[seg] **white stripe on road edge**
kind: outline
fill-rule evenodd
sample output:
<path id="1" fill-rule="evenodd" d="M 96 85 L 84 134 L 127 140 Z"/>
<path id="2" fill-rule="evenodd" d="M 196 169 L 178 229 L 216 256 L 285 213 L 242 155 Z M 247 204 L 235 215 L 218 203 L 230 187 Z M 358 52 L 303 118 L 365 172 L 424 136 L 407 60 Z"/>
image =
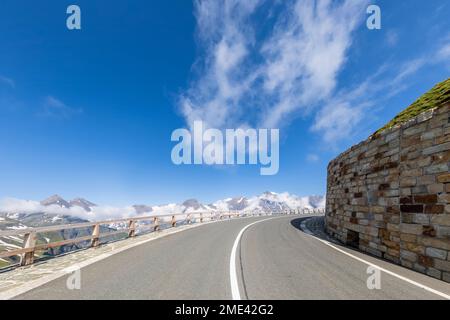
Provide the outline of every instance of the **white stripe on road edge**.
<path id="1" fill-rule="evenodd" d="M 278 217 L 273 217 L 275 218 L 271 218 L 258 221 L 249 224 L 242 228 L 235 240 L 231 253 L 229 266 L 230 272 L 230 278 L 232 297 L 233 300 L 241 300 L 241 299 L 237 277 L 237 271 L 236 256 L 237 248 L 239 244 L 241 238 L 244 232 L 251 226 L 261 222 L 271 220 L 276 218 Z"/>
<path id="2" fill-rule="evenodd" d="M 354 259 L 373 267 L 378 269 L 390 275 L 407 282 L 420 288 L 435 294 L 444 298 L 450 301 L 450 295 L 444 293 L 410 279 L 388 270 L 381 267 L 375 264 L 358 257 L 347 252 L 335 246 L 329 242 L 325 240 L 315 237 L 313 233 L 306 227 L 306 223 L 304 221 L 301 226 L 303 230 L 306 233 L 330 247 Z"/>

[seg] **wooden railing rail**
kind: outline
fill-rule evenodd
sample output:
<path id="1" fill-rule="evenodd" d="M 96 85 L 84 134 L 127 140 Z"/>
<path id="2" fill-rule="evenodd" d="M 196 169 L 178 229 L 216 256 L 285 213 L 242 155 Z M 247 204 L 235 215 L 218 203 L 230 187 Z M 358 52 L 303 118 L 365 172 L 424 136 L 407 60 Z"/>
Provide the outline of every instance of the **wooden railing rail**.
<path id="1" fill-rule="evenodd" d="M 124 234 L 128 237 L 136 237 L 138 229 L 142 230 L 159 231 L 162 222 L 174 227 L 182 223 L 190 224 L 198 222 L 203 223 L 203 222 L 237 218 L 242 217 L 267 215 L 296 214 L 324 213 L 324 209 L 300 209 L 268 213 L 266 212 L 197 212 L 178 214 L 173 214 L 146 216 L 125 218 L 109 220 L 44 227 L 0 231 L 0 237 L 17 236 L 24 235 L 23 248 L 0 252 L 0 258 L 3 258 L 20 255 L 20 266 L 31 265 L 34 261 L 35 252 L 39 250 L 43 250 L 87 241 L 91 241 L 91 247 L 97 247 L 100 243 L 100 239 L 120 234 Z M 37 235 L 41 233 L 55 232 L 74 229 L 85 229 L 92 228 L 92 233 L 91 235 L 42 244 L 36 244 Z M 116 224 L 121 224 L 122 222 L 126 227 L 113 231 L 101 233 L 101 226 Z M 136 223 L 145 221 L 149 221 L 151 223 L 140 226 Z"/>

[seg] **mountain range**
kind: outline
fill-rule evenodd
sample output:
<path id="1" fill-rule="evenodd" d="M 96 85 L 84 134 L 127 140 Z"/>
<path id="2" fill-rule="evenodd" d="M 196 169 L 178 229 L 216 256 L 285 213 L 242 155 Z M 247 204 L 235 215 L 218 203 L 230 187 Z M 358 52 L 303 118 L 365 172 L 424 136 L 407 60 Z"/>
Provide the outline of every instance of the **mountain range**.
<path id="1" fill-rule="evenodd" d="M 13 205 L 0 205 L 0 230 L 11 230 L 54 225 L 77 223 L 121 217 L 122 214 L 129 216 L 157 215 L 183 213 L 232 211 L 249 212 L 258 211 L 267 213 L 294 209 L 309 208 L 320 208 L 325 206 L 325 200 L 323 196 L 314 196 L 300 197 L 286 193 L 265 192 L 259 196 L 247 197 L 242 196 L 220 200 L 209 204 L 204 204 L 195 199 L 190 199 L 178 204 L 171 204 L 152 206 L 143 204 L 122 208 L 103 207 L 82 198 L 67 200 L 58 195 L 54 195 L 39 202 L 13 199 Z M 38 234 L 38 243 L 52 242 L 91 234 L 91 229 L 81 230 L 73 229 L 50 233 Z M 23 236 L 6 236 L 0 238 L 0 250 L 12 250 L 22 248 Z M 82 248 L 89 244 L 86 242 L 47 250 L 42 256 L 51 256 Z M 0 268 L 18 261 L 16 257 L 5 259 L 0 258 Z M 122 225 L 112 225 L 102 226 L 104 232 L 120 229 Z"/>
<path id="2" fill-rule="evenodd" d="M 201 203 L 196 199 L 190 199 L 178 204 L 154 205 L 138 204 L 127 208 L 127 216 L 144 215 L 154 215 L 203 212 L 208 211 L 229 211 L 252 212 L 256 211 L 265 212 L 272 212 L 303 208 L 317 208 L 324 207 L 325 201 L 324 196 L 311 196 L 301 197 L 287 193 L 264 192 L 260 195 L 251 197 L 240 196 L 221 200 L 208 204 Z M 71 200 L 67 200 L 58 195 L 54 195 L 50 197 L 39 202 L 40 203 L 27 201 L 24 205 L 17 206 L 13 208 L 0 208 L 0 229 L 9 229 L 29 227 L 35 227 L 59 224 L 63 224 L 96 220 L 98 212 L 102 211 L 102 218 L 116 218 L 117 216 L 112 214 L 108 217 L 107 209 L 83 198 L 78 198 Z M 6 221 L 17 222 L 14 226 L 6 226 Z M 28 204 L 33 202 L 34 206 Z M 120 208 L 115 210 L 120 212 Z"/>

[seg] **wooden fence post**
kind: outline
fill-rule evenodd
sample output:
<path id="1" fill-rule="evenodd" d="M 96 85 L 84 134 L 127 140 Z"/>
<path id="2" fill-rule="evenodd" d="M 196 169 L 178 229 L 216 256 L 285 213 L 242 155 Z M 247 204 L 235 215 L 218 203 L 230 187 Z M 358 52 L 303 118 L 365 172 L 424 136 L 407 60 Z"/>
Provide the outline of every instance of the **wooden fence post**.
<path id="1" fill-rule="evenodd" d="M 175 227 L 176 225 L 176 219 L 175 215 L 172 215 L 171 224 L 172 227 Z"/>
<path id="2" fill-rule="evenodd" d="M 128 233 L 128 237 L 135 237 L 136 233 L 136 221 L 134 220 L 129 220 L 128 225 L 129 232 Z"/>
<path id="3" fill-rule="evenodd" d="M 94 227 L 92 232 L 91 247 L 97 247 L 99 244 L 100 224 L 96 224 Z"/>
<path id="4" fill-rule="evenodd" d="M 34 261 L 34 249 L 36 242 L 36 234 L 34 231 L 29 233 L 25 234 L 23 247 L 27 249 L 29 248 L 30 250 L 22 255 L 21 258 L 20 265 L 23 266 L 29 265 L 33 263 Z"/>

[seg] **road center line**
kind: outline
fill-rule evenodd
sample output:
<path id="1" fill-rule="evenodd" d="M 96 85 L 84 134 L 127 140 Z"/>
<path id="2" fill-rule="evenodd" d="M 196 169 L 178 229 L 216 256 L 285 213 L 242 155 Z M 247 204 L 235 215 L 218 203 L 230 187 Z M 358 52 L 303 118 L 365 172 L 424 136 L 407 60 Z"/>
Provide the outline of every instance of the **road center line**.
<path id="1" fill-rule="evenodd" d="M 229 263 L 231 291 L 233 300 L 241 300 L 241 298 L 239 290 L 239 286 L 237 278 L 237 266 L 236 255 L 237 249 L 239 245 L 240 240 L 244 232 L 250 227 L 258 223 L 278 218 L 279 217 L 275 217 L 257 221 L 249 224 L 242 228 L 236 238 L 233 245 L 230 257 L 230 263 Z"/>
<path id="2" fill-rule="evenodd" d="M 415 281 L 388 270 L 368 261 L 358 257 L 343 250 L 335 246 L 328 241 L 321 239 L 317 237 L 307 228 L 305 223 L 302 223 L 302 227 L 305 228 L 305 233 L 317 240 L 334 249 L 350 257 L 363 263 L 373 267 L 390 275 L 425 290 L 442 297 L 450 301 L 450 295 L 444 293 L 427 286 Z"/>

